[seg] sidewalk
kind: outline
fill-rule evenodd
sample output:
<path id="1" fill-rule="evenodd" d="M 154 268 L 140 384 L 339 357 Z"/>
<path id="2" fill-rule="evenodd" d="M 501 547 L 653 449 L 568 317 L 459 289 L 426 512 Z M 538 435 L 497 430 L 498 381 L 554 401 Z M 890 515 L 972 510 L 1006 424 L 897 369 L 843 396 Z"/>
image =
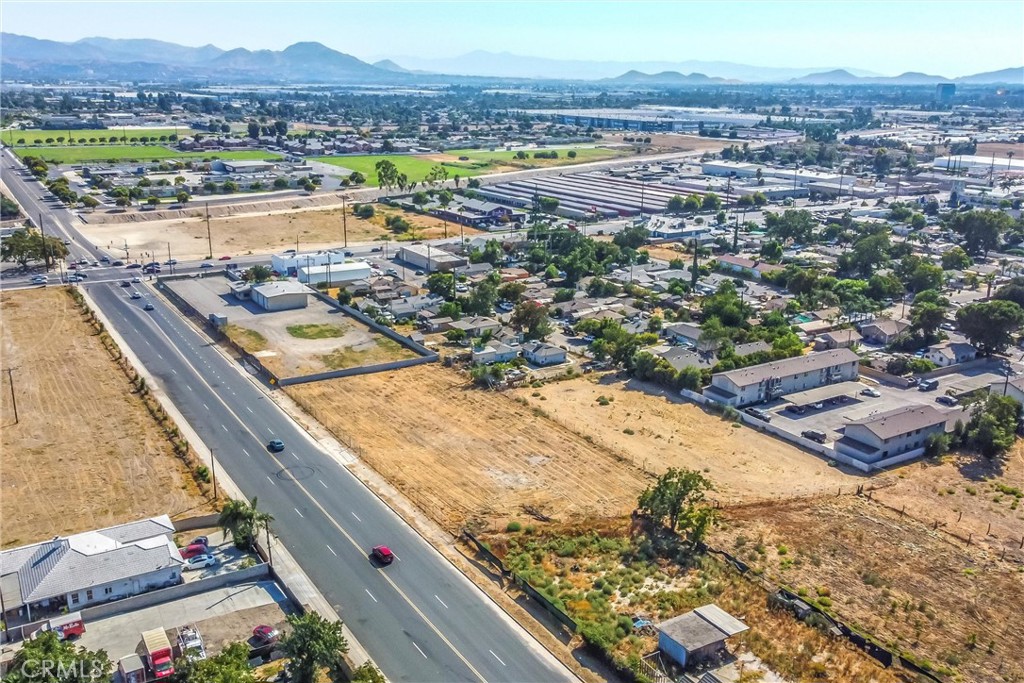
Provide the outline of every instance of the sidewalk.
<path id="1" fill-rule="evenodd" d="M 330 620 L 341 620 L 335 609 L 315 586 L 294 558 L 275 536 L 271 536 L 272 571 L 294 601 L 304 610 L 313 610 Z M 211 466 L 212 452 L 184 418 L 147 369 L 84 289 L 80 289 L 81 294 L 96 316 L 104 325 L 105 329 L 137 371 L 144 377 L 152 395 L 156 398 L 206 465 Z M 353 669 L 372 661 L 366 651 L 348 627 L 343 622 L 343 633 L 349 647 L 345 662 Z M 217 484 L 226 494 L 235 499 L 248 500 L 244 494 L 222 469 L 217 472 Z"/>

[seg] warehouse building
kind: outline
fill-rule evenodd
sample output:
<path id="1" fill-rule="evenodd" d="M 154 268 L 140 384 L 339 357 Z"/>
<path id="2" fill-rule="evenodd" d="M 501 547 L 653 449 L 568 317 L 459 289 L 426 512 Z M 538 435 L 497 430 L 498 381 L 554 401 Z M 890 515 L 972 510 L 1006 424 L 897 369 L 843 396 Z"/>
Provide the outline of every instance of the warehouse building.
<path id="1" fill-rule="evenodd" d="M 308 304 L 308 294 L 306 286 L 302 283 L 291 281 L 277 281 L 254 286 L 251 290 L 251 299 L 262 308 L 267 311 L 278 311 L 305 308 Z"/>
<path id="2" fill-rule="evenodd" d="M 329 287 L 344 285 L 359 280 L 368 280 L 372 274 L 370 265 L 363 261 L 348 261 L 340 264 L 330 264 L 306 267 L 301 265 L 298 269 L 297 273 L 298 281 L 314 287 L 325 282 Z"/>
<path id="3" fill-rule="evenodd" d="M 347 260 L 343 253 L 332 251 L 319 251 L 302 253 L 290 252 L 271 256 L 271 269 L 279 274 L 293 277 L 297 275 L 299 267 L 309 268 L 315 266 L 342 264 Z"/>
<path id="4" fill-rule="evenodd" d="M 464 258 L 427 244 L 413 244 L 400 247 L 397 258 L 418 268 L 422 268 L 428 272 L 447 271 L 467 264 L 468 260 Z"/>

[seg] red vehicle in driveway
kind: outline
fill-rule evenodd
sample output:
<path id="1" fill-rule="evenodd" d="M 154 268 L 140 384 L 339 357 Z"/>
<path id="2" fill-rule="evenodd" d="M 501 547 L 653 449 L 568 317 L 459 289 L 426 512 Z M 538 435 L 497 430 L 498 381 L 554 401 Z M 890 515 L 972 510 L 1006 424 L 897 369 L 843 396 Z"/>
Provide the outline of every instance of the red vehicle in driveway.
<path id="1" fill-rule="evenodd" d="M 383 564 L 387 565 L 392 563 L 394 559 L 394 554 L 387 546 L 381 545 L 372 548 L 372 557 Z"/>
<path id="2" fill-rule="evenodd" d="M 253 638 L 260 647 L 277 643 L 280 639 L 280 634 L 278 630 L 268 625 L 260 625 L 253 628 Z"/>
<path id="3" fill-rule="evenodd" d="M 179 548 L 179 550 L 183 559 L 187 560 L 200 555 L 208 554 L 208 550 L 206 544 L 194 543 L 184 548 Z"/>

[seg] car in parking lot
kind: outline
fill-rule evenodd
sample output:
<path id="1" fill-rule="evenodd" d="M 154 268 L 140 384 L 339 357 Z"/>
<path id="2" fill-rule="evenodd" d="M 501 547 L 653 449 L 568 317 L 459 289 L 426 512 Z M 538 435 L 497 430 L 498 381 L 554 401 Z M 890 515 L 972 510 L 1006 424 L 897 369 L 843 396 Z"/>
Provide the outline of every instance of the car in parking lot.
<path id="1" fill-rule="evenodd" d="M 372 548 L 372 556 L 381 563 L 386 565 L 392 563 L 394 559 L 394 553 L 386 546 L 380 545 Z"/>
<path id="2" fill-rule="evenodd" d="M 217 560 L 213 555 L 207 554 L 201 554 L 190 558 L 186 561 L 183 567 L 183 571 L 188 571 L 211 567 L 217 565 Z"/>
<path id="3" fill-rule="evenodd" d="M 426 273 L 422 270 L 419 270 L 419 269 L 415 271 L 415 275 L 420 276 L 424 275 Z"/>
<path id="4" fill-rule="evenodd" d="M 283 441 L 279 439 L 274 439 L 268 442 L 267 448 L 272 452 L 280 452 L 284 450 L 285 446 Z"/>
<path id="5" fill-rule="evenodd" d="M 946 395 L 943 395 L 936 397 L 935 401 L 943 405 L 950 406 L 954 406 L 958 405 L 958 400 L 954 397 Z"/>
<path id="6" fill-rule="evenodd" d="M 935 390 L 938 386 L 938 381 L 935 379 L 926 379 L 928 380 L 921 381 L 918 385 L 918 391 L 928 391 Z"/>
<path id="7" fill-rule="evenodd" d="M 785 411 L 794 413 L 800 415 L 806 413 L 806 408 L 803 406 L 795 404 L 789 404 L 785 409 Z"/>
<path id="8" fill-rule="evenodd" d="M 754 407 L 750 407 L 744 410 L 746 413 L 756 418 L 765 422 L 771 422 L 771 416 L 768 412 L 758 408 Z"/>
<path id="9" fill-rule="evenodd" d="M 190 541 L 190 545 L 197 544 L 201 544 L 209 547 L 209 538 L 206 536 L 198 536 Z"/>
<path id="10" fill-rule="evenodd" d="M 881 393 L 875 389 L 870 387 L 864 389 L 860 391 L 860 395 L 876 398 L 881 397 Z"/>
<path id="11" fill-rule="evenodd" d="M 816 402 L 812 404 L 811 403 L 811 407 L 816 410 L 820 410 L 824 407 L 822 402 Z"/>

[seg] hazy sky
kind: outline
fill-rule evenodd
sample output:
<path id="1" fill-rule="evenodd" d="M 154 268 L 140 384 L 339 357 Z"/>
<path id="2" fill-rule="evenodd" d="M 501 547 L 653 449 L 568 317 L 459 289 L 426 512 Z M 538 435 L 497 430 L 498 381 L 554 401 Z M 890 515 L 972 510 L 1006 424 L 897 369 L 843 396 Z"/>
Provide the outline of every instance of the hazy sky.
<path id="1" fill-rule="evenodd" d="M 477 49 L 545 57 L 596 60 L 718 60 L 777 67 L 853 67 L 891 75 L 913 70 L 951 77 L 1024 65 L 1024 3 L 1020 0 L 810 0 L 796 1 L 746 0 L 602 2 L 598 0 L 399 2 L 288 2 L 177 0 L 173 2 L 2 0 L 0 22 L 4 31 L 67 42 L 90 36 L 120 38 L 155 38 L 187 45 L 213 44 L 221 48 L 280 49 L 299 41 L 316 41 L 364 59 L 411 55 L 446 58 Z"/>

